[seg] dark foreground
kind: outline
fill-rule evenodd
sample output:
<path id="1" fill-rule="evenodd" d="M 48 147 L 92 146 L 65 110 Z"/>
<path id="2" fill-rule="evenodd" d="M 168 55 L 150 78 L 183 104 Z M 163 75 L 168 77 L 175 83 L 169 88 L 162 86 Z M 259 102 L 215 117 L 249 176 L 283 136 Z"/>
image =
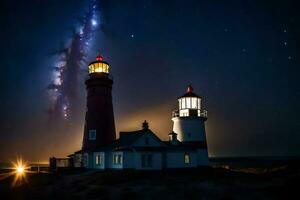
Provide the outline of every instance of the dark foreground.
<path id="1" fill-rule="evenodd" d="M 108 171 L 104 172 L 96 171 L 68 172 L 64 172 L 52 174 L 34 174 L 28 175 L 28 182 L 11 188 L 12 177 L 0 182 L 0 199 L 39 199 L 43 200 L 50 199 L 129 199 L 131 200 L 138 199 L 225 199 L 294 199 L 299 193 L 300 171 L 298 167 L 282 167 L 277 169 L 267 170 L 247 169 L 236 171 L 220 168 L 215 169 L 211 168 L 206 168 L 194 170 L 185 170 L 154 172 L 120 171 Z"/>

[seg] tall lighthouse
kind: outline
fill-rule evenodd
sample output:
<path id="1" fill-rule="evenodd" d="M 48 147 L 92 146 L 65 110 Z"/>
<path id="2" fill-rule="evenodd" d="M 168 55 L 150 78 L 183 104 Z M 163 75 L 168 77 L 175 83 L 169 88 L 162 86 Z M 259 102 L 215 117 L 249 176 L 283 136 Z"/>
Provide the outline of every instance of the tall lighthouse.
<path id="1" fill-rule="evenodd" d="M 85 82 L 87 93 L 87 109 L 85 119 L 84 133 L 83 140 L 82 150 L 92 150 L 100 146 L 108 144 L 112 142 L 116 139 L 115 126 L 113 109 L 112 98 L 112 89 L 113 81 L 109 73 L 109 64 L 104 60 L 102 56 L 98 55 L 95 61 L 91 62 L 88 67 L 88 76 Z"/>

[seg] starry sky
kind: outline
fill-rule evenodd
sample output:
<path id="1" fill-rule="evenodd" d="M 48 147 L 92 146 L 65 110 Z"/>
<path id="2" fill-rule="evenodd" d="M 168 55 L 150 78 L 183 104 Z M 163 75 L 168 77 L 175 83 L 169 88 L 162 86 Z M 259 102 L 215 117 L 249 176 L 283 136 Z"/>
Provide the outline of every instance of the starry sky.
<path id="1" fill-rule="evenodd" d="M 114 111 L 117 131 L 126 131 L 139 129 L 143 120 L 148 120 L 150 127 L 160 138 L 165 139 L 172 129 L 171 112 L 177 108 L 177 97 L 184 94 L 188 84 L 193 84 L 194 92 L 203 97 L 204 108 L 208 110 L 208 119 L 206 124 L 208 146 L 210 156 L 296 156 L 300 154 L 300 118 L 299 62 L 300 56 L 300 18 L 296 1 L 258 1 L 253 0 L 227 1 L 175 0 L 171 1 L 147 0 L 101 0 L 103 25 L 95 34 L 88 60 L 93 61 L 98 51 L 111 66 L 111 73 L 114 77 L 113 96 Z M 1 47 L 0 60 L 1 74 L 0 85 L 1 89 L 0 108 L 0 161 L 12 159 L 18 155 L 32 161 L 47 161 L 49 156 L 65 156 L 81 148 L 83 129 L 85 102 L 84 73 L 79 88 L 78 102 L 83 111 L 63 128 L 47 124 L 47 112 L 48 98 L 45 91 L 51 77 L 51 70 L 54 60 L 52 52 L 59 48 L 60 41 L 67 41 L 72 35 L 72 28 L 76 25 L 78 17 L 84 13 L 89 2 L 82 0 L 32 0 L 22 1 L 13 0 L 5 2 L 1 1 L 0 35 Z"/>

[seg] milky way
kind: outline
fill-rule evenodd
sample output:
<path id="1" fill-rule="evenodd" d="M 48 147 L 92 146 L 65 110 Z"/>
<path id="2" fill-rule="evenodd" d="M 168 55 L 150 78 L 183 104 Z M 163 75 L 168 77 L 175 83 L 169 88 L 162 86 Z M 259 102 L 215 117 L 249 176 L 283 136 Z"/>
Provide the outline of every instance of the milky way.
<path id="1" fill-rule="evenodd" d="M 57 59 L 52 72 L 52 80 L 48 87 L 49 101 L 50 99 L 49 115 L 50 121 L 56 121 L 69 120 L 72 118 L 72 114 L 76 112 L 76 103 L 79 77 L 82 72 L 84 72 L 83 66 L 85 66 L 87 54 L 90 48 L 92 40 L 94 36 L 97 29 L 101 23 L 99 1 L 93 0 L 90 4 L 88 10 L 83 17 L 79 18 L 79 24 L 74 30 L 72 37 L 69 41 L 67 45 L 63 45 L 57 52 Z"/>

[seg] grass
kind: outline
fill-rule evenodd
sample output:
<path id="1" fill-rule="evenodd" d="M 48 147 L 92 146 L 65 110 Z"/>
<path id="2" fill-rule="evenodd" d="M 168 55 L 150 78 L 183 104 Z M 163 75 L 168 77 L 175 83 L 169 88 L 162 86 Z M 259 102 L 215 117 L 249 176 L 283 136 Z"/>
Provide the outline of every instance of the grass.
<path id="1" fill-rule="evenodd" d="M 148 172 L 130 170 L 126 171 L 83 171 L 71 173 L 67 172 L 52 174 L 36 174 L 28 177 L 28 182 L 18 187 L 12 188 L 9 186 L 10 180 L 5 180 L 5 182 L 0 182 L 0 199 L 41 199 L 45 200 L 50 199 L 102 199 L 106 200 L 111 199 L 133 200 L 138 199 L 170 199 L 217 199 L 215 200 L 224 199 L 286 199 L 297 193 L 297 187 L 300 177 L 298 168 L 291 170 L 286 168 L 281 171 L 269 171 L 264 174 L 256 173 L 248 173 L 243 170 L 233 171 L 229 169 L 217 168 L 201 168 L 199 169 L 156 171 L 146 171 Z M 7 198 L 2 198 L 1 195 L 6 195 Z"/>

